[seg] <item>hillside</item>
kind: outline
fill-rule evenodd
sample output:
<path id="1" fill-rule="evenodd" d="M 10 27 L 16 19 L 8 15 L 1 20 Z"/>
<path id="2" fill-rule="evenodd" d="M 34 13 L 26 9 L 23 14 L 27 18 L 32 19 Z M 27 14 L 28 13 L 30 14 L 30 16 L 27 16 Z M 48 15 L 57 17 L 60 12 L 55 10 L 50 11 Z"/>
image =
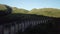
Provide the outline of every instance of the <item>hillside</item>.
<path id="1" fill-rule="evenodd" d="M 8 9 L 4 6 L 5 5 L 0 4 L 0 10 L 4 10 L 3 11 Z"/>
<path id="2" fill-rule="evenodd" d="M 14 7 L 12 7 L 12 11 L 13 9 L 12 13 L 20 13 L 27 14 L 29 11 L 25 9 L 21 9 Z"/>
<path id="3" fill-rule="evenodd" d="M 0 4 L 0 17 L 3 16 L 5 16 L 11 14 L 12 10 L 11 7 L 6 5 Z"/>
<path id="4" fill-rule="evenodd" d="M 33 9 L 28 13 L 33 14 L 42 15 L 52 17 L 60 17 L 60 9 L 50 8 L 43 8 L 41 9 Z"/>
<path id="5" fill-rule="evenodd" d="M 27 14 L 31 14 L 42 15 L 52 17 L 60 18 L 60 9 L 52 8 L 43 8 L 37 9 L 35 8 L 30 11 L 28 10 L 15 7 L 10 7 L 12 8 L 12 12 L 11 10 L 12 14 L 17 13 Z M 2 9 L 2 11 L 8 10 L 5 6 L 0 4 L 0 13 Z M 10 11 L 10 10 L 9 9 L 9 11 Z"/>
<path id="6" fill-rule="evenodd" d="M 2 32 L 5 31 L 5 28 L 8 27 L 8 30 L 10 34 L 10 31 L 12 31 L 13 30 L 14 31 L 14 34 L 17 29 L 17 32 L 16 33 L 19 33 L 20 34 L 21 30 L 24 30 L 24 32 L 39 32 L 39 33 L 41 32 L 45 34 L 44 32 L 47 32 L 47 31 L 50 32 L 50 31 L 54 31 L 57 32 L 56 30 L 60 27 L 60 9 L 55 9 L 55 8 L 43 8 L 43 9 L 36 9 L 36 8 L 33 9 L 31 11 L 29 11 L 25 9 L 20 9 L 15 7 L 10 7 L 6 5 L 2 5 L 8 9 L 5 9 L 4 8 L 2 9 L 0 8 L 1 10 L 0 10 L 0 26 L 2 24 L 2 26 L 5 26 L 2 28 L 3 30 Z M 15 25 L 15 26 L 12 27 L 10 30 L 10 26 Z M 20 24 L 21 26 L 15 27 L 16 25 L 19 25 Z M 29 27 L 26 27 L 26 29 L 24 28 L 24 26 L 26 26 L 26 25 Z M 33 27 L 31 27 L 31 23 L 32 23 Z M 21 27 L 21 28 L 19 29 L 19 27 Z M 15 30 L 15 28 L 18 28 Z M 0 6 L 1 8 L 2 6 Z M 3 16 L 1 16 L 2 14 Z M 54 17 L 56 17 L 55 19 Z M 59 17 L 58 19 L 57 17 Z M 7 14 L 7 15 L 4 15 Z M 5 11 L 5 10 L 7 10 Z M 4 25 L 4 24 L 6 24 Z M 24 24 L 26 24 L 24 25 Z M 37 24 L 35 25 L 35 24 Z M 13 28 L 14 27 L 14 29 Z M 20 29 L 22 29 L 20 30 Z M 4 10 L 3 10 L 4 9 Z M 30 25 L 29 24 L 30 24 Z M 22 27 L 23 27 L 23 28 Z M 19 30 L 18 30 L 19 29 Z M 24 29 L 25 29 L 25 30 Z M 59 30 L 58 31 L 59 31 Z"/>
<path id="7" fill-rule="evenodd" d="M 18 9 L 14 10 L 13 9 L 14 13 L 20 13 L 27 14 L 31 14 L 42 15 L 51 17 L 55 17 L 59 18 L 60 16 L 60 9 L 51 8 L 47 8 L 37 9 L 33 9 L 30 11 L 23 9 L 16 8 Z"/>

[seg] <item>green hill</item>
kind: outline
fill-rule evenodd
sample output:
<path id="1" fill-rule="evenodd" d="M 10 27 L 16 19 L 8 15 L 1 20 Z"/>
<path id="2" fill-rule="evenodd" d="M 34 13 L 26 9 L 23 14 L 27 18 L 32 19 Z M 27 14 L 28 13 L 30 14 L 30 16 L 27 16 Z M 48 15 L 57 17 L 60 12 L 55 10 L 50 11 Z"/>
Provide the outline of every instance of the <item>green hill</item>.
<path id="1" fill-rule="evenodd" d="M 5 16 L 11 14 L 12 10 L 11 7 L 8 6 L 3 4 L 0 4 L 0 16 Z"/>
<path id="2" fill-rule="evenodd" d="M 60 9 L 52 8 L 45 8 L 37 9 L 35 8 L 30 11 L 25 9 L 18 8 L 14 7 L 12 7 L 12 14 L 17 13 L 27 14 L 31 14 L 42 15 L 52 17 L 57 17 L 58 18 L 59 17 L 60 19 Z M 11 10 L 7 10 L 9 9 L 5 7 L 7 6 L 0 4 L 0 13 L 2 11 L 6 13 L 8 13 L 6 12 Z"/>
<path id="3" fill-rule="evenodd" d="M 60 17 L 60 9 L 50 8 L 44 8 L 40 9 L 33 9 L 28 13 L 30 14 L 34 14 L 47 16 L 52 17 Z"/>
<path id="4" fill-rule="evenodd" d="M 25 9 L 21 9 L 14 7 L 12 7 L 13 11 L 12 13 L 20 13 L 27 14 L 29 11 Z"/>
<path id="5" fill-rule="evenodd" d="M 8 9 L 4 6 L 5 5 L 0 4 L 0 10 L 4 11 Z"/>

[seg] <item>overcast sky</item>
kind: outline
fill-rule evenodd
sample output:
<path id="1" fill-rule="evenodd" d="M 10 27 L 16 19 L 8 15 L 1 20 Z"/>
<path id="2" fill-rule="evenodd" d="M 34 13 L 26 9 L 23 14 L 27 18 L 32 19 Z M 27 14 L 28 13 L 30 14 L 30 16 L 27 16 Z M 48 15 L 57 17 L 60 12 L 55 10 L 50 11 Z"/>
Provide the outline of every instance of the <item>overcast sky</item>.
<path id="1" fill-rule="evenodd" d="M 60 0 L 0 0 L 0 4 L 4 4 L 14 7 L 23 8 L 29 10 L 33 9 L 34 8 L 60 8 Z"/>

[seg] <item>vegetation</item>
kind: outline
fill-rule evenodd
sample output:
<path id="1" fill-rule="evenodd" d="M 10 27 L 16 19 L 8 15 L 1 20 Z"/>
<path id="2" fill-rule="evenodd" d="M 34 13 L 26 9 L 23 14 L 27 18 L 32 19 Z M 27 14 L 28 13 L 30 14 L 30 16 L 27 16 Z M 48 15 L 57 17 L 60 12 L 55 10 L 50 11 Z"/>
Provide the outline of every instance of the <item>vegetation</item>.
<path id="1" fill-rule="evenodd" d="M 42 9 L 37 9 L 35 8 L 30 11 L 24 9 L 20 9 L 15 7 L 10 7 L 6 5 L 0 5 L 0 24 L 13 23 L 13 22 L 16 22 L 16 21 L 20 23 L 20 21 L 22 21 L 22 20 L 24 21 L 24 20 L 33 20 L 33 17 L 35 19 L 36 18 L 36 19 L 43 19 L 44 20 L 47 19 L 48 17 L 45 16 L 49 16 L 49 17 L 57 17 L 58 18 L 59 17 L 60 18 L 60 9 L 55 9 L 55 8 L 42 8 Z M 45 25 L 44 24 L 38 25 L 28 30 L 29 32 L 33 30 L 35 31 L 39 30 L 39 32 L 41 31 L 42 32 L 44 31 L 45 33 L 46 29 L 49 30 L 51 29 L 51 30 L 54 29 L 52 27 L 51 24 L 53 25 L 53 27 L 57 27 L 55 26 L 56 25 L 56 23 L 60 23 L 60 21 L 56 21 L 60 19 L 54 19 L 54 22 L 52 22 L 53 20 L 47 22 L 50 22 L 48 24 L 46 23 Z M 52 24 L 52 23 L 55 23 L 55 24 Z M 35 28 L 35 27 L 37 27 Z M 39 15 L 39 16 L 38 15 Z M 42 15 L 43 15 L 43 16 Z M 2 17 L 1 16 L 2 16 Z M 46 17 L 46 18 L 45 17 Z M 40 21 L 40 20 L 39 20 Z M 50 24 L 51 23 L 51 24 Z M 50 25 L 49 25 L 50 24 Z M 50 26 L 51 26 L 51 27 Z M 46 27 L 47 27 L 47 28 Z M 48 28 L 48 29 L 47 29 Z M 50 28 L 50 29 L 49 28 Z M 52 29 L 51 28 L 52 28 Z"/>
<path id="2" fill-rule="evenodd" d="M 52 17 L 60 17 L 60 9 L 50 8 L 43 8 L 41 9 L 33 9 L 28 13 L 33 14 L 42 15 Z"/>
<path id="3" fill-rule="evenodd" d="M 10 14 L 11 14 L 12 9 L 10 9 L 12 8 L 6 5 L 0 4 L 0 16 L 4 16 Z"/>
<path id="4" fill-rule="evenodd" d="M 60 9 L 52 8 L 47 8 L 37 9 L 35 8 L 30 11 L 24 9 L 20 9 L 15 7 L 12 7 L 12 14 L 18 13 L 27 14 L 31 14 L 42 15 L 52 17 L 58 17 L 56 18 L 60 17 Z M 1 10 L 6 12 L 7 13 L 10 11 L 10 9 L 9 11 L 7 7 L 6 9 L 6 5 L 4 5 L 0 4 L 0 13 L 1 15 Z"/>
<path id="5" fill-rule="evenodd" d="M 47 8 L 37 9 L 35 8 L 30 11 L 23 9 L 13 8 L 16 10 L 13 10 L 13 13 L 20 13 L 27 14 L 31 14 L 42 15 L 51 17 L 55 17 L 59 18 L 60 16 L 60 9 L 51 8 Z"/>
<path id="6" fill-rule="evenodd" d="M 4 10 L 3 11 L 7 10 L 7 9 L 4 5 L 0 4 L 0 10 Z"/>
<path id="7" fill-rule="evenodd" d="M 21 13 L 26 14 L 30 11 L 24 9 L 20 9 L 15 7 L 12 8 L 13 10 L 12 14 L 13 13 Z"/>

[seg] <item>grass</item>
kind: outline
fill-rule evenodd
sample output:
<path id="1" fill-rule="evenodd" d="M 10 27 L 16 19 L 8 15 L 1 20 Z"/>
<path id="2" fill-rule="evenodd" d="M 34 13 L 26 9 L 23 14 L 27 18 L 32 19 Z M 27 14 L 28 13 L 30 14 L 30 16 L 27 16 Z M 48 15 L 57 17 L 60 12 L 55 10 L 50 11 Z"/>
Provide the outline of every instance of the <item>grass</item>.
<path id="1" fill-rule="evenodd" d="M 54 17 L 60 18 L 60 9 L 50 8 L 45 8 L 41 9 L 38 9 L 35 11 L 28 12 L 31 14 L 43 15 L 45 16 Z"/>
<path id="2" fill-rule="evenodd" d="M 60 18 L 60 9 L 52 8 L 45 8 L 37 9 L 33 9 L 30 11 L 25 9 L 21 9 L 14 7 L 12 7 L 12 12 L 13 14 L 16 13 L 28 14 L 32 14 L 41 15 L 52 17 Z M 7 9 L 4 5 L 0 4 L 0 10 L 4 11 L 8 10 Z"/>

